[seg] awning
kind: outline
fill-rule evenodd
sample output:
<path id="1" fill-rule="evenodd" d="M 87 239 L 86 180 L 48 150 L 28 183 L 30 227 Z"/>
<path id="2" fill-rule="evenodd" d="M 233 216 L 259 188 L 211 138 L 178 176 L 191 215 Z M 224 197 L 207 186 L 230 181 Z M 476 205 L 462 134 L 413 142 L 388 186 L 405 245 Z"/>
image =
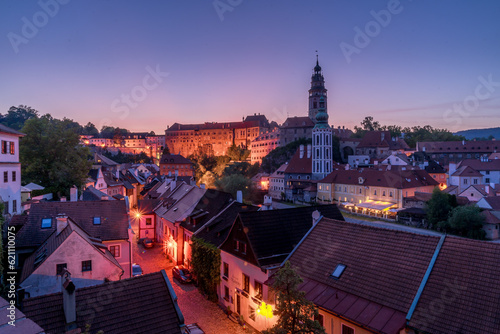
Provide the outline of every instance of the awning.
<path id="1" fill-rule="evenodd" d="M 341 202 L 342 205 L 346 207 L 353 206 L 354 206 L 354 204 L 349 202 Z"/>
<path id="2" fill-rule="evenodd" d="M 368 201 L 366 202 L 357 204 L 356 206 L 358 207 L 370 209 L 374 210 L 383 211 L 388 209 L 392 207 L 398 205 L 393 203 L 380 201 Z"/>

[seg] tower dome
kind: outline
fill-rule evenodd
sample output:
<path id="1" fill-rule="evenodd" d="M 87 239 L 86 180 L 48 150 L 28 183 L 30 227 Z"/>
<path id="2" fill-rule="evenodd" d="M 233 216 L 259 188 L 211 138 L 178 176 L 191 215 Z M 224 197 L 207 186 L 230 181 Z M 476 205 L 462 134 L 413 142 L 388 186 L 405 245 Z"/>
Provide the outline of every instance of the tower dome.
<path id="1" fill-rule="evenodd" d="M 321 96 L 319 102 L 319 106 L 318 111 L 315 118 L 316 118 L 316 123 L 315 128 L 327 128 L 329 127 L 328 123 L 328 119 L 329 117 L 325 109 L 325 100 L 324 96 Z"/>

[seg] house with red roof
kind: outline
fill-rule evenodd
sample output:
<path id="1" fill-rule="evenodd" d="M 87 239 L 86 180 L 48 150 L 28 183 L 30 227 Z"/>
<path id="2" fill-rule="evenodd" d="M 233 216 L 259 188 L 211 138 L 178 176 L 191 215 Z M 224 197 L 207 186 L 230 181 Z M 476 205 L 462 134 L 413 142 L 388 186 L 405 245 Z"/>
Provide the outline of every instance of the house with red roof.
<path id="1" fill-rule="evenodd" d="M 289 200 L 305 202 L 309 202 L 316 197 L 316 181 L 312 181 L 312 145 L 300 145 L 296 152 L 289 162 L 284 172 L 284 178 L 285 198 Z"/>
<path id="2" fill-rule="evenodd" d="M 335 201 L 357 212 L 370 215 L 387 216 L 391 209 L 399 209 L 403 208 L 404 198 L 414 196 L 416 192 L 432 193 L 433 189 L 439 184 L 424 170 L 399 166 L 386 166 L 382 168 L 339 169 L 334 171 L 322 180 L 318 181 L 318 191 L 317 200 L 321 203 L 332 203 Z"/>
<path id="3" fill-rule="evenodd" d="M 380 159 L 385 157 L 393 152 L 402 153 L 410 148 L 402 138 L 391 137 L 390 131 L 368 131 L 364 136 L 361 141 L 356 148 L 356 155 L 367 155 L 371 158 Z"/>
<path id="4" fill-rule="evenodd" d="M 500 324 L 498 279 L 500 268 L 494 259 L 500 258 L 500 244 L 445 235 L 435 236 L 342 221 L 322 217 L 308 232 L 283 263 L 288 260 L 304 281 L 298 288 L 319 308 L 319 320 L 327 334 L 340 333 L 416 334 L 421 333 L 452 334 L 460 333 L 477 334 L 500 332 Z"/>
<path id="5" fill-rule="evenodd" d="M 62 272 L 66 269 L 72 273 L 72 280 L 76 287 L 80 288 L 100 284 L 106 281 L 115 281 L 120 280 L 124 273 L 115 256 L 119 257 L 115 248 L 111 247 L 111 252 L 101 239 L 93 238 L 73 221 L 65 215 L 58 215 L 55 219 L 56 228 L 50 236 L 24 263 L 20 280 L 20 286 L 26 295 L 30 297 L 60 292 Z"/>

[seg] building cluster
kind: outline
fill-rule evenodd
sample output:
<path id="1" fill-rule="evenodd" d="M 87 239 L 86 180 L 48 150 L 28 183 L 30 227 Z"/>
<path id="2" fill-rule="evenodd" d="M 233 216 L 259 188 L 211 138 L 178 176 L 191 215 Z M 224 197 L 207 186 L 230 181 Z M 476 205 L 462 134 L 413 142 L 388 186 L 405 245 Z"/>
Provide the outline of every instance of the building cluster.
<path id="1" fill-rule="evenodd" d="M 113 138 L 104 138 L 87 135 L 81 135 L 81 143 L 86 146 L 97 147 L 107 151 L 114 155 L 118 154 L 120 152 L 124 154 L 139 154 L 143 153 L 152 159 L 157 164 L 165 147 L 165 136 L 161 135 L 155 135 L 148 133 L 129 133 L 122 135 L 116 136 Z"/>

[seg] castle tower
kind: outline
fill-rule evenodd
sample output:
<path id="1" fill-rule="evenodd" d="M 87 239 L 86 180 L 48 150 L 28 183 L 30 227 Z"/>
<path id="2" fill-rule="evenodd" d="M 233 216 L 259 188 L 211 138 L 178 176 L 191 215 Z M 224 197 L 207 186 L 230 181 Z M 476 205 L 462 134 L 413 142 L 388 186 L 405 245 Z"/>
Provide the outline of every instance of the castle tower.
<path id="1" fill-rule="evenodd" d="M 321 67 L 319 64 L 318 55 L 317 56 L 317 62 L 315 68 L 314 66 L 313 74 L 311 78 L 311 87 L 309 90 L 309 111 L 308 115 L 311 120 L 316 124 L 316 115 L 319 110 L 319 101 L 322 96 L 324 99 L 324 112 L 327 113 L 327 90 L 325 89 L 324 80 Z"/>
<path id="2" fill-rule="evenodd" d="M 326 96 L 320 96 L 318 103 L 318 111 L 315 118 L 316 120 L 316 124 L 312 131 L 312 145 L 313 149 L 312 162 L 312 177 L 314 180 L 318 180 L 322 179 L 332 172 L 333 167 L 332 150 L 332 130 L 328 123 L 328 115 L 325 108 L 326 100 Z"/>

